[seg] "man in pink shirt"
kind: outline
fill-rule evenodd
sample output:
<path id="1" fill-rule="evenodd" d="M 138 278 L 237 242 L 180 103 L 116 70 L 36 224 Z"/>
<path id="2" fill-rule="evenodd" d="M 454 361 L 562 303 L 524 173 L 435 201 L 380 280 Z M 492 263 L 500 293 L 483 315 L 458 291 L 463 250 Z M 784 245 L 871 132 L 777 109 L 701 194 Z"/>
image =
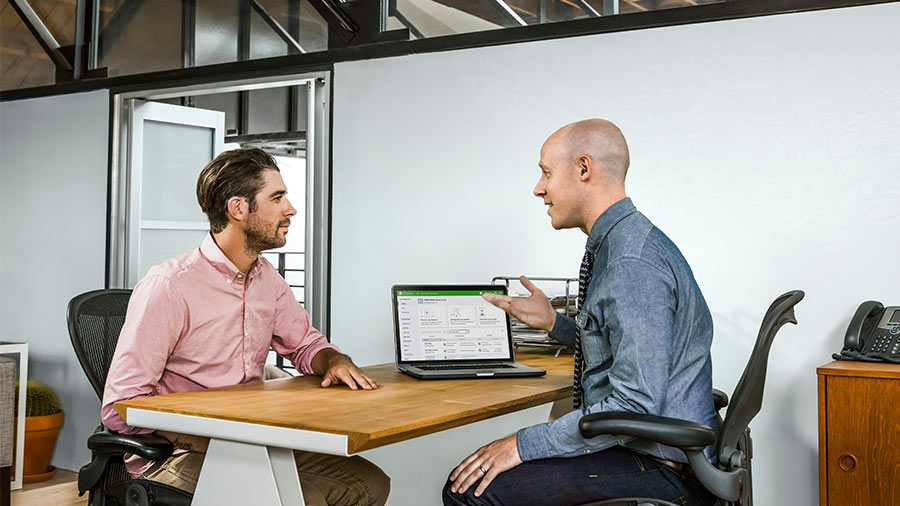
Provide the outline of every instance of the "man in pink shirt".
<path id="1" fill-rule="evenodd" d="M 198 202 L 210 220 L 210 232 L 198 248 L 154 266 L 135 287 L 107 378 L 101 414 L 104 426 L 119 433 L 148 433 L 152 430 L 128 426 L 113 408 L 114 403 L 126 399 L 232 385 L 262 380 L 269 347 L 290 360 L 299 372 L 322 376 L 322 388 L 343 383 L 351 389 L 373 390 L 380 387 L 310 324 L 309 315 L 297 301 L 286 282 L 259 252 L 285 245 L 290 219 L 296 214 L 274 159 L 260 149 L 239 149 L 222 153 L 202 170 L 197 183 Z M 342 457 L 294 451 L 306 504 L 317 506 L 384 505 L 389 491 L 389 479 L 377 466 L 359 457 Z M 155 463 L 132 455 L 125 461 L 131 474 L 194 492 L 208 442 L 208 438 L 157 431 L 172 441 L 177 451 L 167 460 Z"/>

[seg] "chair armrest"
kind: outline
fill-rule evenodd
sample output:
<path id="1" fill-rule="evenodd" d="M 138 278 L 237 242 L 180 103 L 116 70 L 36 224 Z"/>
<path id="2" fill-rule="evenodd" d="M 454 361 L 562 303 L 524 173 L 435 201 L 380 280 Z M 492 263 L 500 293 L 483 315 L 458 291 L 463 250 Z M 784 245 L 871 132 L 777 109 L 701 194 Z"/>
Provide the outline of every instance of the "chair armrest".
<path id="1" fill-rule="evenodd" d="M 748 474 L 746 469 L 723 471 L 713 466 L 706 457 L 703 449 L 716 441 L 715 433 L 709 427 L 693 422 L 666 417 L 625 412 L 605 412 L 586 415 L 580 419 L 579 425 L 582 436 L 588 438 L 603 434 L 633 436 L 653 441 L 681 449 L 685 453 L 692 470 L 702 485 L 715 495 L 727 501 L 737 501 Z"/>
<path id="2" fill-rule="evenodd" d="M 727 394 L 717 389 L 713 388 L 712 390 L 714 405 L 716 412 L 728 406 L 729 400 Z"/>
<path id="3" fill-rule="evenodd" d="M 112 432 L 101 425 L 88 439 L 87 447 L 92 451 L 92 461 L 80 469 L 78 475 L 78 484 L 79 496 L 98 487 L 112 460 L 121 460 L 125 453 L 132 453 L 153 461 L 157 461 L 170 457 L 174 450 L 172 443 L 165 438 L 155 434 L 121 434 Z"/>
<path id="4" fill-rule="evenodd" d="M 586 415 L 580 419 L 579 424 L 581 435 L 586 438 L 591 438 L 601 434 L 634 436 L 685 450 L 701 450 L 717 441 L 715 434 L 709 427 L 693 422 L 667 417 L 626 412 L 605 412 Z"/>
<path id="5" fill-rule="evenodd" d="M 87 447 L 96 455 L 109 456 L 120 456 L 126 453 L 132 453 L 149 460 L 156 461 L 162 460 L 171 456 L 174 450 L 172 443 L 164 437 L 154 434 L 121 434 L 104 430 L 92 434 L 88 439 Z"/>

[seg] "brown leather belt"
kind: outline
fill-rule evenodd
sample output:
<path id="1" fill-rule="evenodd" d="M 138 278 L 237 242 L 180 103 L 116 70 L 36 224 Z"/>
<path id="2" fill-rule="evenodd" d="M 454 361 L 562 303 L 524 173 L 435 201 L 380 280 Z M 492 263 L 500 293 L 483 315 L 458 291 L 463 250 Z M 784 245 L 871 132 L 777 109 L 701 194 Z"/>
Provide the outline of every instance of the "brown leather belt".
<path id="1" fill-rule="evenodd" d="M 675 471 L 680 473 L 684 468 L 685 464 L 655 457 L 656 456 L 648 455 L 651 459 Z"/>

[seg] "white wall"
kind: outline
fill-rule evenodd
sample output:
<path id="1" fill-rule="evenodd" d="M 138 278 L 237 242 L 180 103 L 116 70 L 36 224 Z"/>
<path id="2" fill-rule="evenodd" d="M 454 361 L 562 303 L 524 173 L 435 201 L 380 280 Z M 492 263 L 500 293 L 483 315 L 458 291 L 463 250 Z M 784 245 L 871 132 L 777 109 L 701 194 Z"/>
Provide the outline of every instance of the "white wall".
<path id="1" fill-rule="evenodd" d="M 108 94 L 106 90 L 0 103 L 0 275 L 0 340 L 29 342 L 29 378 L 49 384 L 58 394 L 66 416 L 51 464 L 74 471 L 91 459 L 85 441 L 99 421 L 99 401 L 82 371 L 69 340 L 65 316 L 68 300 L 79 293 L 104 286 L 107 198 Z"/>
<path id="2" fill-rule="evenodd" d="M 553 232 L 541 201 L 532 196 L 540 144 L 554 129 L 571 121 L 599 115 L 619 123 L 633 150 L 628 189 L 637 206 L 678 244 L 691 264 L 712 311 L 716 327 L 713 349 L 715 386 L 730 392 L 740 375 L 769 301 L 784 291 L 800 288 L 808 294 L 796 309 L 799 326 L 784 328 L 773 346 L 764 408 L 753 424 L 755 443 L 755 493 L 759 504 L 815 504 L 817 495 L 816 369 L 840 349 L 846 324 L 859 302 L 870 298 L 898 305 L 900 231 L 900 68 L 896 64 L 900 4 L 867 6 L 339 64 L 334 73 L 332 338 L 365 365 L 393 360 L 388 287 L 397 282 L 485 282 L 497 274 L 576 275 L 585 237 L 578 231 Z M 504 430 L 485 422 L 458 432 L 467 438 L 429 452 L 411 441 L 370 454 L 395 477 L 391 505 L 435 504 L 445 476 L 461 457 Z M 532 424 L 546 413 L 531 413 Z"/>

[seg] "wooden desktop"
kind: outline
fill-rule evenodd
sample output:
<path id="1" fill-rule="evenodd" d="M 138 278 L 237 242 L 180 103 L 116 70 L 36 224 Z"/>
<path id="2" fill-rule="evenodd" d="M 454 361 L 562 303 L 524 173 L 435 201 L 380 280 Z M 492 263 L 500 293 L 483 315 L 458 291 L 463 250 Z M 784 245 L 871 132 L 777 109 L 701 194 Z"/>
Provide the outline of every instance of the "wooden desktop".
<path id="1" fill-rule="evenodd" d="M 517 354 L 517 361 L 548 371 L 544 377 L 464 380 L 417 380 L 397 371 L 393 363 L 364 367 L 363 371 L 383 385 L 376 391 L 352 391 L 345 387 L 321 388 L 319 377 L 309 376 L 129 400 L 116 403 L 115 408 L 129 425 L 206 436 L 212 438 L 195 496 L 200 503 L 243 504 L 250 499 L 255 504 L 303 504 L 300 489 L 290 450 L 295 449 L 342 455 L 348 455 L 570 397 L 572 390 L 572 355 L 559 356 L 537 351 Z"/>

